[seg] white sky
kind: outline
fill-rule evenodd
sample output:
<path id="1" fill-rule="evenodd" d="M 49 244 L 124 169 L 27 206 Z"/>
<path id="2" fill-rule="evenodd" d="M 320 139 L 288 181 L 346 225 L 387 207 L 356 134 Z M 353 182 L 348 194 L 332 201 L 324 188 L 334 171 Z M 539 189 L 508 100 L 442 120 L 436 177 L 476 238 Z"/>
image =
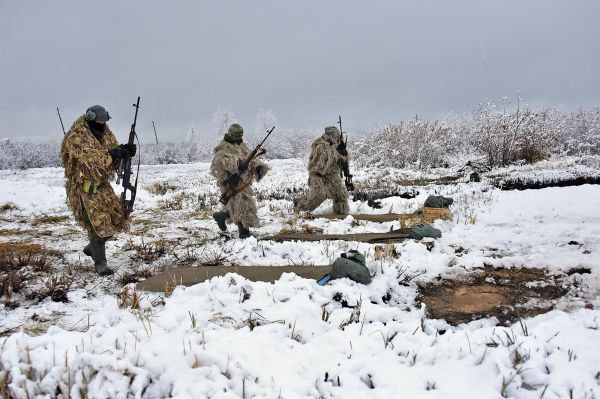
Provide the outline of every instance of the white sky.
<path id="1" fill-rule="evenodd" d="M 589 0 L 425 1 L 275 0 L 191 1 L 128 0 L 124 1 L 0 0 L 0 136 L 62 136 L 55 108 L 60 105 L 66 127 L 90 105 L 101 104 L 112 114 L 111 126 L 121 139 L 126 138 L 133 115 L 132 103 L 138 95 L 142 96 L 138 133 L 145 142 L 153 139 L 151 120 L 155 121 L 162 140 L 181 140 L 193 122 L 197 133 L 212 133 L 211 117 L 219 104 L 230 103 L 240 124 L 252 128 L 258 109 L 271 109 L 283 127 L 320 128 L 336 122 L 338 113 L 344 117 L 344 127 L 352 133 L 381 121 L 392 122 L 411 117 L 417 111 L 426 118 L 440 118 L 451 112 L 465 113 L 481 102 L 515 96 L 518 90 L 526 103 L 570 109 L 600 105 L 600 2 Z"/>

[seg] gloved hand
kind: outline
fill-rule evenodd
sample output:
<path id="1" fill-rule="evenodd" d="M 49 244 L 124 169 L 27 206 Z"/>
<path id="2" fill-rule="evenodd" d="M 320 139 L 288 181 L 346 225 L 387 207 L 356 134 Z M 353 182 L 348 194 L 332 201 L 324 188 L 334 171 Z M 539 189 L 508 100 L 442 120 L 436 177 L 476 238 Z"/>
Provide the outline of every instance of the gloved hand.
<path id="1" fill-rule="evenodd" d="M 247 170 L 248 166 L 243 160 L 238 160 L 238 171 L 241 173 L 245 172 Z"/>
<path id="2" fill-rule="evenodd" d="M 128 157 L 132 157 L 136 154 L 136 150 L 137 148 L 135 144 L 122 144 L 108 151 L 109 155 L 114 159 L 122 159 Z"/>
<path id="3" fill-rule="evenodd" d="M 266 172 L 263 167 L 259 166 L 255 168 L 255 171 L 256 177 L 258 181 L 262 180 L 262 179 L 266 173 Z"/>
<path id="4" fill-rule="evenodd" d="M 119 147 L 123 148 L 127 153 L 129 157 L 131 157 L 135 156 L 137 149 L 137 148 L 136 144 L 131 144 L 127 143 L 125 144 L 121 144 Z"/>

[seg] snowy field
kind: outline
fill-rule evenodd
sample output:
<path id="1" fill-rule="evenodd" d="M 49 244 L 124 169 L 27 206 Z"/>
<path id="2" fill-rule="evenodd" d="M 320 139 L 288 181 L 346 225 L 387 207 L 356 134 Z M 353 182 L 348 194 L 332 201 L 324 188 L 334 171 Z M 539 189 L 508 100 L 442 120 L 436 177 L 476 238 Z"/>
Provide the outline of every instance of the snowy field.
<path id="1" fill-rule="evenodd" d="M 454 197 L 453 220 L 434 222 L 444 235 L 431 246 L 411 240 L 383 248 L 359 242 L 272 242 L 251 238 L 239 241 L 235 229 L 230 240 L 221 236 L 210 214 L 217 209 L 217 190 L 205 164 L 142 167 L 131 232 L 107 243 L 108 263 L 117 270 L 115 277 L 97 277 L 91 261 L 80 252 L 87 240 L 66 207 L 62 168 L 0 171 L 0 245 L 41 244 L 52 267 L 31 278 L 26 288 L 0 300 L 0 395 L 22 398 L 43 397 L 84 398 L 166 397 L 189 398 L 489 398 L 600 398 L 600 185 L 503 192 L 491 186 L 492 177 L 480 183 L 467 183 L 468 175 L 451 184 L 416 185 L 418 180 L 452 174 L 445 169 L 424 174 L 399 170 L 367 168 L 355 172 L 355 182 L 359 189 L 410 189 L 396 184 L 412 179 L 419 194 L 415 199 L 386 198 L 378 210 L 361 201 L 351 202 L 352 213 L 411 213 L 419 208 L 430 193 Z M 467 278 L 486 268 L 545 269 L 567 292 L 562 298 L 543 304 L 550 311 L 506 325 L 489 317 L 454 326 L 442 319 L 429 318 L 427 306 L 418 299 L 420 285 Z M 135 276 L 155 274 L 171 267 L 221 263 L 235 268 L 252 265 L 325 265 L 350 248 L 364 252 L 374 280 L 368 287 L 343 278 L 324 286 L 288 273 L 275 283 L 251 282 L 233 273 L 190 287 L 177 287 L 170 295 L 133 291 Z M 304 188 L 307 176 L 302 160 L 270 161 L 273 170 L 256 188 L 262 226 L 253 231 L 258 238 L 286 230 L 322 229 L 326 233 L 384 232 L 399 227 L 399 222 L 378 223 L 352 220 L 303 219 L 292 212 L 291 196 Z M 563 165 L 546 164 L 543 169 L 524 166 L 502 172 L 523 176 L 568 174 Z M 66 302 L 37 295 L 60 277 L 66 287 Z M 326 202 L 315 213 L 330 213 L 331 204 Z M 599 165 L 590 164 L 585 171 L 598 173 Z"/>

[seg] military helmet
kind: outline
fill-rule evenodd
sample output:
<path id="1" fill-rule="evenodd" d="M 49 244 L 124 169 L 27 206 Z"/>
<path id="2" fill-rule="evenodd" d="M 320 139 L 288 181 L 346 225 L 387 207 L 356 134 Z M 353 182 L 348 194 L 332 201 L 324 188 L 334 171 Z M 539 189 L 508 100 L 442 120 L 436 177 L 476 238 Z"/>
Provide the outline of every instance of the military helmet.
<path id="1" fill-rule="evenodd" d="M 226 141 L 231 143 L 238 144 L 242 142 L 243 134 L 243 129 L 241 125 L 236 123 L 235 123 L 231 125 L 230 126 L 224 138 Z"/>
<path id="2" fill-rule="evenodd" d="M 103 107 L 99 105 L 93 105 L 87 109 L 85 115 L 85 119 L 89 121 L 102 122 L 107 122 L 110 118 L 108 111 Z"/>
<path id="3" fill-rule="evenodd" d="M 331 143 L 332 143 L 336 144 L 340 142 L 341 136 L 339 129 L 335 126 L 329 126 L 325 128 L 325 132 L 322 136 L 322 138 Z"/>
<path id="4" fill-rule="evenodd" d="M 237 123 L 233 123 L 235 124 L 231 124 L 228 130 L 228 133 L 239 133 L 243 134 L 243 129 L 241 125 Z"/>

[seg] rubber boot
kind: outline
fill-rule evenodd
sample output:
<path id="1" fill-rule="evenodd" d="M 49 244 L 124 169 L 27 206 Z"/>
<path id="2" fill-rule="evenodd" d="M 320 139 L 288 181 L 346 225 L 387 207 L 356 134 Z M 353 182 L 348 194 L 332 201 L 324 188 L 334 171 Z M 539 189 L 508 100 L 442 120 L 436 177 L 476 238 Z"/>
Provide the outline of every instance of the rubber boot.
<path id="1" fill-rule="evenodd" d="M 217 223 L 220 230 L 224 232 L 228 230 L 227 229 L 226 221 L 229 217 L 228 213 L 224 211 L 219 211 L 212 214 L 214 219 Z"/>
<path id="2" fill-rule="evenodd" d="M 251 237 L 250 230 L 242 225 L 241 223 L 237 223 L 238 228 L 239 232 L 239 238 L 242 239 L 248 238 Z"/>
<path id="3" fill-rule="evenodd" d="M 92 257 L 95 263 L 95 269 L 98 274 L 102 276 L 111 275 L 115 272 L 107 265 L 105 250 L 106 239 L 104 238 L 93 237 L 90 243 L 91 247 Z"/>
<path id="4" fill-rule="evenodd" d="M 91 257 L 92 257 L 92 252 L 91 247 L 92 245 L 91 240 L 83 249 L 83 253 L 88 256 Z"/>

